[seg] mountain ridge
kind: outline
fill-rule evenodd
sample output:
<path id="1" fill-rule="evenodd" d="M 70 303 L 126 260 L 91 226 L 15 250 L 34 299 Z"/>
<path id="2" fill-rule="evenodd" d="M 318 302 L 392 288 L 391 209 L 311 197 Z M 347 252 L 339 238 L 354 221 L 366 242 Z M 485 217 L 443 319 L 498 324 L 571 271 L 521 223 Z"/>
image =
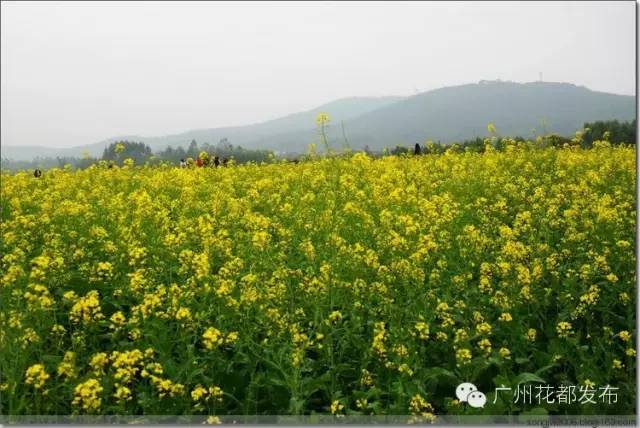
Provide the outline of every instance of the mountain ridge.
<path id="1" fill-rule="evenodd" d="M 205 142 L 216 143 L 223 138 L 228 138 L 233 145 L 245 145 L 232 140 L 239 137 L 245 140 L 250 139 L 245 134 L 249 133 L 255 138 L 261 134 L 265 135 L 278 135 L 282 133 L 295 132 L 314 127 L 316 114 L 321 111 L 331 110 L 331 117 L 347 120 L 388 103 L 396 102 L 404 97 L 398 96 L 379 96 L 377 97 L 348 97 L 337 99 L 308 110 L 293 113 L 277 118 L 245 125 L 232 126 L 213 128 L 202 128 L 161 136 L 146 137 L 137 135 L 133 135 L 114 137 L 85 145 L 63 148 L 58 148 L 42 146 L 16 146 L 6 145 L 0 148 L 2 158 L 17 160 L 29 160 L 36 157 L 59 156 L 82 156 L 83 152 L 87 152 L 91 156 L 100 156 L 105 148 L 113 142 L 124 140 L 145 142 L 155 151 L 162 150 L 169 146 L 176 147 L 181 146 L 186 147 L 194 139 L 201 143 Z M 285 127 L 280 133 L 272 128 Z M 37 156 L 30 156 L 29 152 L 38 152 Z"/>
<path id="2" fill-rule="evenodd" d="M 68 148 L 4 146 L 1 157 L 21 160 L 15 154 L 25 150 L 38 153 L 40 157 L 53 156 L 81 156 L 83 151 L 98 157 L 109 143 L 124 139 L 146 142 L 155 152 L 169 147 L 187 146 L 193 138 L 200 143 L 214 144 L 226 137 L 230 143 L 249 149 L 266 149 L 282 152 L 304 152 L 308 144 L 317 142 L 318 136 L 315 126 L 315 115 L 322 110 L 330 114 L 332 121 L 327 130 L 328 139 L 333 147 L 348 145 L 356 149 L 368 146 L 373 149 L 421 143 L 428 139 L 449 142 L 485 135 L 487 122 L 494 122 L 500 134 L 527 137 L 546 132 L 569 135 L 580 129 L 584 123 L 596 120 L 632 120 L 635 116 L 635 97 L 596 91 L 569 83 L 555 82 L 530 82 L 480 81 L 480 82 L 439 88 L 406 97 L 395 96 L 383 97 L 349 97 L 336 100 L 305 111 L 294 113 L 278 118 L 246 125 L 189 130 L 185 132 L 155 137 L 132 136 L 111 138 L 92 144 Z"/>

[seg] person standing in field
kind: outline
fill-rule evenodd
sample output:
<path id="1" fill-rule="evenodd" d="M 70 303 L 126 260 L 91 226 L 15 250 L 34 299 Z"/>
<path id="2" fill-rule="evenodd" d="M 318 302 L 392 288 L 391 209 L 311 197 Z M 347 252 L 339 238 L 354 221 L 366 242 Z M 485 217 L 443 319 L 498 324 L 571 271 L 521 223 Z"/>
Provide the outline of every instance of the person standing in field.
<path id="1" fill-rule="evenodd" d="M 186 168 L 187 166 L 187 165 L 184 159 L 181 159 L 180 162 L 180 168 Z"/>

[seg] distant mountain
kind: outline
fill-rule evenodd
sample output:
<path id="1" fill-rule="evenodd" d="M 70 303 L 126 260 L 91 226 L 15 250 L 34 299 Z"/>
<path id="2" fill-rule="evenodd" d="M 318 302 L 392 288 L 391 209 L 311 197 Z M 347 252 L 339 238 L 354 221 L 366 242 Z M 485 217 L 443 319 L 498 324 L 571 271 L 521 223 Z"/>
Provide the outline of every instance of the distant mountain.
<path id="1" fill-rule="evenodd" d="M 332 120 L 327 132 L 331 146 L 337 148 L 347 145 L 357 149 L 368 145 L 372 149 L 422 143 L 429 139 L 446 143 L 486 135 L 486 125 L 493 121 L 500 135 L 531 137 L 538 134 L 551 132 L 567 136 L 582 128 L 585 122 L 600 120 L 632 120 L 635 116 L 635 97 L 598 92 L 567 83 L 536 82 L 524 83 L 493 81 L 481 81 L 480 83 L 441 88 L 408 97 L 350 98 L 338 100 L 311 110 L 252 125 L 197 130 L 161 137 L 146 137 L 134 136 L 113 138 L 95 144 L 67 149 L 2 146 L 2 157 L 27 160 L 37 156 L 81 156 L 84 151 L 97 157 L 109 143 L 122 139 L 145 141 L 155 152 L 170 146 L 186 146 L 194 139 L 200 143 L 216 143 L 225 137 L 232 145 L 255 149 L 259 148 L 291 152 L 304 152 L 310 143 L 318 142 L 318 134 L 315 125 L 315 116 L 322 111 L 329 113 Z"/>
<path id="2" fill-rule="evenodd" d="M 7 159 L 19 161 L 26 160 L 31 160 L 36 158 L 75 157 L 82 157 L 86 154 L 94 157 L 101 156 L 105 147 L 112 142 L 121 140 L 138 141 L 144 140 L 144 138 L 139 136 L 123 136 L 121 137 L 116 137 L 97 143 L 86 145 L 67 148 L 60 148 L 40 146 L 18 146 L 4 145 L 0 146 L 0 155 L 2 159 Z"/>
<path id="3" fill-rule="evenodd" d="M 332 147 L 338 148 L 348 143 L 350 147 L 357 149 L 369 146 L 372 150 L 401 145 L 410 146 L 430 140 L 448 143 L 487 135 L 487 124 L 493 121 L 500 135 L 530 137 L 544 133 L 555 133 L 570 137 L 587 122 L 612 119 L 631 120 L 635 117 L 635 97 L 593 91 L 572 84 L 544 82 L 522 83 L 494 81 L 483 81 L 479 83 L 442 88 L 414 95 L 345 121 L 344 125 L 337 121 L 332 121 L 327 133 Z M 303 152 L 309 143 L 318 141 L 317 131 L 311 125 L 306 130 L 266 136 L 248 143 L 246 147 L 259 147 L 284 151 Z"/>
<path id="4" fill-rule="evenodd" d="M 486 125 L 493 121 L 500 135 L 529 137 L 551 132 L 566 136 L 570 136 L 583 127 L 584 123 L 599 120 L 631 120 L 635 118 L 635 97 L 591 91 L 587 88 L 565 83 L 536 82 L 523 84 L 510 82 L 491 81 L 439 89 L 419 94 L 361 116 L 347 123 L 347 131 L 352 141 L 358 145 L 367 144 L 372 148 L 420 143 L 428 139 L 450 142 L 487 135 Z"/>
<path id="5" fill-rule="evenodd" d="M 356 97 L 337 100 L 307 111 L 296 113 L 280 118 L 260 123 L 243 126 L 194 130 L 178 134 L 157 137 L 127 136 L 114 137 L 97 143 L 78 147 L 57 149 L 38 147 L 2 146 L 1 151 L 1 157 L 16 160 L 29 160 L 37 156 L 41 157 L 52 156 L 81 156 L 85 152 L 92 156 L 100 156 L 106 146 L 115 141 L 123 140 L 142 141 L 146 143 L 155 151 L 162 150 L 169 146 L 177 147 L 182 146 L 186 148 L 194 138 L 199 144 L 206 143 L 214 144 L 225 138 L 235 146 L 239 145 L 248 148 L 262 147 L 262 142 L 272 142 L 279 135 L 295 135 L 299 133 L 304 136 L 308 136 L 311 143 L 317 135 L 315 128 L 315 117 L 320 112 L 329 112 L 333 121 L 350 120 L 359 116 L 403 99 L 397 96 L 387 96 L 385 97 Z M 300 146 L 306 150 L 308 141 Z"/>

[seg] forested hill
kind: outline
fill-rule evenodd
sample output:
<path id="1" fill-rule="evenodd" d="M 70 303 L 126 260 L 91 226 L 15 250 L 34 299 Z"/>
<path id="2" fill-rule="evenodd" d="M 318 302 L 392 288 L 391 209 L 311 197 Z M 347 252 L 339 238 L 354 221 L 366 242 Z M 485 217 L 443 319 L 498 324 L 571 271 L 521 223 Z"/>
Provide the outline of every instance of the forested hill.
<path id="1" fill-rule="evenodd" d="M 336 149 L 347 145 L 357 150 L 366 146 L 375 150 L 398 145 L 411 145 L 431 140 L 447 143 L 485 135 L 488 122 L 494 123 L 499 134 L 532 138 L 536 135 L 552 133 L 568 136 L 581 129 L 585 122 L 615 119 L 625 121 L 635 119 L 635 97 L 593 91 L 573 84 L 544 82 L 521 83 L 494 81 L 482 81 L 478 83 L 441 88 L 407 97 L 366 97 L 341 99 L 307 111 L 252 125 L 195 130 L 169 136 L 149 137 L 139 136 L 115 137 L 95 144 L 65 149 L 52 149 L 56 142 L 50 142 L 49 147 L 17 147 L 9 144 L 2 147 L 2 158 L 27 160 L 37 156 L 80 156 L 85 152 L 92 156 L 99 156 L 108 144 L 117 140 L 141 141 L 149 145 L 153 151 L 163 150 L 168 146 L 186 148 L 194 138 L 198 143 L 218 144 L 221 140 L 248 149 L 266 149 L 278 152 L 304 152 L 309 144 L 319 142 L 315 119 L 317 112 L 326 112 L 332 117 L 327 132 L 329 144 Z"/>

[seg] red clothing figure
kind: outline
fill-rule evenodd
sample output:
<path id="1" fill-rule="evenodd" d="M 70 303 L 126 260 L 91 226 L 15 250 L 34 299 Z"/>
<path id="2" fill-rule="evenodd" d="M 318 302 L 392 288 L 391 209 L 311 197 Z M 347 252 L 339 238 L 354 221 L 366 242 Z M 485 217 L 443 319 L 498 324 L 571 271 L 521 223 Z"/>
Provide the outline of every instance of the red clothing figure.
<path id="1" fill-rule="evenodd" d="M 203 166 L 203 162 L 199 157 L 196 162 L 196 164 L 198 167 L 202 167 Z"/>

